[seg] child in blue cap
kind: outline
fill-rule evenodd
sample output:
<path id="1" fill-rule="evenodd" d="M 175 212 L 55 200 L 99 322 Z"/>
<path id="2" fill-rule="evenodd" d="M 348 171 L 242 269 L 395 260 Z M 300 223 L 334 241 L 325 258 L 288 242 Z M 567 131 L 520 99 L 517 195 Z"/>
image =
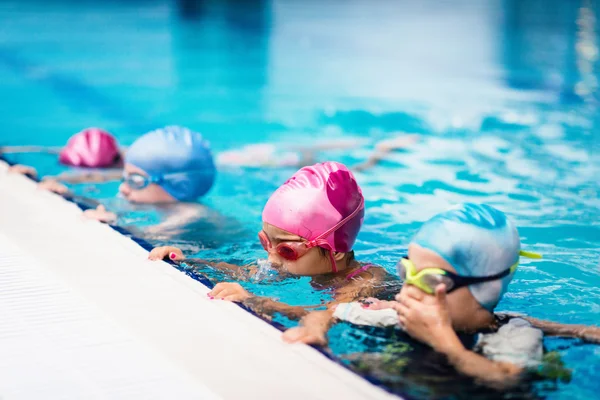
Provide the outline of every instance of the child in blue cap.
<path id="1" fill-rule="evenodd" d="M 183 202 L 193 202 L 208 192 L 214 183 L 216 173 L 216 169 L 208 142 L 198 133 L 180 126 L 169 126 L 146 133 L 135 141 L 126 151 L 123 170 L 106 174 L 95 171 L 77 176 L 73 181 L 107 181 L 123 179 L 119 189 L 120 195 L 131 203 L 144 204 L 165 204 Z M 95 209 L 85 210 L 84 215 L 89 218 L 105 222 L 113 222 L 117 216 L 106 209 L 102 204 Z M 68 189 L 57 182 L 50 180 L 41 182 L 40 187 L 67 195 Z M 196 214 L 188 206 L 183 214 Z"/>
<path id="2" fill-rule="evenodd" d="M 600 328 L 595 326 L 565 325 L 518 316 L 494 314 L 494 310 L 504 294 L 517 269 L 520 256 L 539 258 L 538 254 L 522 251 L 517 229 L 504 213 L 486 204 L 462 204 L 435 216 L 423 224 L 408 247 L 408 256 L 397 263 L 397 271 L 404 283 L 394 302 L 368 299 L 369 304 L 347 303 L 337 307 L 334 316 L 339 319 L 363 325 L 387 326 L 396 325 L 413 337 L 446 356 L 449 363 L 460 373 L 494 385 L 513 384 L 526 369 L 540 366 L 543 358 L 543 334 L 579 338 L 600 344 Z M 318 337 L 325 327 L 315 326 L 300 326 L 295 334 L 298 339 Z M 474 347 L 466 348 L 456 332 L 484 332 Z"/>
<path id="3" fill-rule="evenodd" d="M 216 170 L 212 154 L 208 143 L 201 134 L 186 128 L 177 126 L 169 126 L 146 133 L 136 140 L 127 150 L 124 157 L 124 167 L 120 170 L 112 170 L 108 172 L 92 170 L 73 175 L 74 181 L 101 181 L 122 180 L 119 190 L 120 196 L 132 203 L 153 205 L 153 209 L 161 214 L 160 223 L 153 226 L 145 226 L 143 231 L 135 230 L 137 234 L 149 240 L 153 237 L 164 237 L 182 231 L 212 231 L 215 226 L 221 226 L 238 231 L 239 227 L 216 212 L 195 202 L 210 190 L 215 180 Z M 114 222 L 118 216 L 101 205 L 83 212 L 86 217 L 104 222 Z M 69 194 L 67 188 L 55 181 L 50 180 L 40 182 L 40 187 L 64 194 Z M 89 199 L 77 198 L 85 203 L 98 203 Z"/>
<path id="4" fill-rule="evenodd" d="M 121 194 L 128 200 L 138 203 L 167 203 L 181 201 L 193 201 L 207 193 L 214 183 L 216 172 L 215 166 L 208 142 L 198 133 L 182 127 L 172 126 L 150 132 L 137 139 L 128 149 L 125 156 L 125 166 L 123 174 L 123 182 L 119 189 Z"/>
<path id="5" fill-rule="evenodd" d="M 73 183 L 98 182 L 124 180 L 119 190 L 123 196 L 132 202 L 139 203 L 165 203 L 193 201 L 207 193 L 215 181 L 216 170 L 209 144 L 200 134 L 180 126 L 169 126 L 146 133 L 139 138 L 126 150 L 123 168 L 104 171 L 97 168 L 87 171 L 79 170 L 46 179 L 40 183 L 40 187 L 65 195 L 69 190 L 63 185 L 59 184 L 58 180 Z M 12 171 L 35 175 L 35 170 L 25 166 L 12 166 Z"/>

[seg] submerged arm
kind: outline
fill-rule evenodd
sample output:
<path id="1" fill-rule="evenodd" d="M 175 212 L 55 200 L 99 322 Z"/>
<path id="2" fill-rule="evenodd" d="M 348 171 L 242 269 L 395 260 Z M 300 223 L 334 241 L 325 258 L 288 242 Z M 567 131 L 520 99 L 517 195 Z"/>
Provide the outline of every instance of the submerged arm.
<path id="1" fill-rule="evenodd" d="M 416 135 L 410 135 L 408 136 L 400 136 L 379 142 L 375 145 L 375 150 L 366 161 L 351 167 L 352 171 L 365 171 L 379 164 L 390 152 L 405 148 L 416 142 L 418 138 Z"/>
<path id="2" fill-rule="evenodd" d="M 312 311 L 306 314 L 300 321 L 300 326 L 288 330 L 283 334 L 283 339 L 288 342 L 293 343 L 299 342 L 308 344 L 327 345 L 327 334 L 329 330 L 336 321 L 334 317 L 335 307 L 341 303 L 348 303 L 372 296 L 376 290 L 377 284 L 383 280 L 386 275 L 385 271 L 377 266 L 360 274 L 370 276 L 370 278 L 364 279 L 353 279 L 349 280 L 340 288 L 336 290 L 333 301 L 326 304 L 327 310 L 322 310 Z"/>
<path id="3" fill-rule="evenodd" d="M 61 149 L 60 147 L 33 146 L 2 146 L 0 149 L 0 153 L 8 154 L 15 153 L 45 153 L 56 154 L 60 153 Z"/>
<path id="4" fill-rule="evenodd" d="M 241 280 L 248 281 L 256 271 L 256 268 L 251 266 L 246 266 L 244 267 L 237 265 L 224 262 L 218 262 L 196 258 L 186 258 L 181 262 L 192 265 L 197 264 L 206 265 L 229 276 L 230 277 L 237 280 Z"/>
<path id="5" fill-rule="evenodd" d="M 435 348 L 435 350 L 446 355 L 450 364 L 459 372 L 463 374 L 471 377 L 489 386 L 497 388 L 506 388 L 514 385 L 518 382 L 523 371 L 521 367 L 511 363 L 494 361 L 488 359 L 481 355 L 469 350 L 466 350 L 452 329 L 452 333 L 448 335 L 445 346 Z"/>
<path id="6" fill-rule="evenodd" d="M 47 177 L 44 179 L 55 180 L 59 180 L 68 183 L 98 183 L 121 180 L 122 174 L 122 169 L 111 169 L 103 171 L 95 170 L 87 172 L 67 172 L 54 176 Z"/>
<path id="7" fill-rule="evenodd" d="M 365 141 L 361 139 L 339 139 L 334 141 L 326 141 L 307 146 L 298 146 L 295 150 L 299 152 L 301 156 L 298 167 L 301 167 L 311 165 L 317 162 L 317 153 L 324 151 L 330 151 L 343 150 L 357 147 L 364 143 Z"/>
<path id="8" fill-rule="evenodd" d="M 293 306 L 273 300 L 267 297 L 255 296 L 242 287 L 238 282 L 222 282 L 215 285 L 213 289 L 207 295 L 212 299 L 220 299 L 230 301 L 240 302 L 252 309 L 256 313 L 265 317 L 269 317 L 276 313 L 280 313 L 291 319 L 298 319 L 307 314 L 306 308 L 312 307 Z"/>
<path id="9" fill-rule="evenodd" d="M 556 336 L 574 338 L 578 338 L 586 341 L 592 343 L 600 344 L 600 327 L 583 325 L 568 324 L 564 324 L 552 322 L 515 314 L 505 314 L 508 315 L 513 315 L 526 320 L 534 327 L 543 331 L 545 335 L 552 336 Z"/>
<path id="10" fill-rule="evenodd" d="M 279 313 L 291 319 L 299 319 L 309 314 L 305 307 L 299 306 L 293 306 L 267 298 L 267 297 L 252 296 L 242 302 L 258 314 L 270 316 L 276 313 Z"/>
<path id="11" fill-rule="evenodd" d="M 291 319 L 301 319 L 300 327 L 289 329 L 283 336 L 284 340 L 291 342 L 300 342 L 315 344 L 326 344 L 326 335 L 333 322 L 334 306 L 341 302 L 347 302 L 370 295 L 374 281 L 380 278 L 380 274 L 368 271 L 362 273 L 371 275 L 371 279 L 353 279 L 349 281 L 341 288 L 336 291 L 334 300 L 324 305 L 302 306 L 293 306 L 265 297 L 256 296 L 250 293 L 237 283 L 226 282 L 217 284 L 209 294 L 214 297 L 231 301 L 239 301 L 250 307 L 254 311 L 262 315 L 271 315 L 275 313 L 280 313 Z M 312 309 L 324 307 L 328 308 L 326 310 L 310 311 Z"/>
<path id="12" fill-rule="evenodd" d="M 148 255 L 148 259 L 153 260 L 159 260 L 168 259 L 177 262 L 181 262 L 192 265 L 197 264 L 206 265 L 224 273 L 234 278 L 247 279 L 256 271 L 252 267 L 246 268 L 233 264 L 222 262 L 216 262 L 208 260 L 196 258 L 186 258 L 183 254 L 182 250 L 174 246 L 160 246 L 152 249 Z"/>
<path id="13" fill-rule="evenodd" d="M 286 330 L 283 335 L 283 340 L 289 343 L 300 343 L 320 345 L 327 345 L 327 333 L 333 324 L 334 320 L 333 316 L 334 308 L 327 308 L 329 309 L 309 312 L 301 319 L 300 326 Z"/>

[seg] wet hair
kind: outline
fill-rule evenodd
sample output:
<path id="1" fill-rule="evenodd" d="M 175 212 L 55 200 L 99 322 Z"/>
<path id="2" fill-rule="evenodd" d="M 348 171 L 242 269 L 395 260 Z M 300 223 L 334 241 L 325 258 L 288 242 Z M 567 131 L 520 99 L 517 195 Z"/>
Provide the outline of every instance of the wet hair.
<path id="1" fill-rule="evenodd" d="M 344 253 L 346 254 L 345 258 L 346 262 L 346 266 L 349 266 L 355 259 L 355 255 L 353 250 L 349 251 L 351 252 Z M 318 247 L 320 253 L 322 257 L 324 257 L 328 258 L 329 257 L 328 252 L 330 251 L 321 247 Z"/>

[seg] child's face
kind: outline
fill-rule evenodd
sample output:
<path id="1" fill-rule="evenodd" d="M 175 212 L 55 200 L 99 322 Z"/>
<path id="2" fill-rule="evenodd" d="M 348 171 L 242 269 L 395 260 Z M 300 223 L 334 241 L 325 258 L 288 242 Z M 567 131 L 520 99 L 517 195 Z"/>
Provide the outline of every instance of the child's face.
<path id="1" fill-rule="evenodd" d="M 474 313 L 484 310 L 471 293 L 467 287 L 460 287 L 447 295 L 449 310 L 453 325 L 455 329 L 464 329 L 468 327 L 475 328 L 472 321 Z M 432 250 L 426 249 L 418 245 L 411 243 L 408 248 L 408 256 L 416 268 L 417 272 L 425 268 L 432 267 L 438 268 L 457 274 L 456 270 L 444 259 Z M 410 290 L 417 290 L 422 291 L 414 285 L 404 284 L 399 295 L 401 296 Z"/>
<path id="2" fill-rule="evenodd" d="M 275 227 L 263 221 L 263 231 L 268 238 L 272 246 L 268 251 L 268 259 L 274 266 L 294 275 L 307 276 L 311 276 L 324 274 L 332 272 L 332 266 L 329 256 L 323 256 L 317 247 L 309 249 L 306 253 L 296 260 L 288 260 L 280 256 L 275 249 L 277 245 L 283 242 L 307 242 L 306 239 Z"/>
<path id="3" fill-rule="evenodd" d="M 156 184 L 152 183 L 142 189 L 136 190 L 132 188 L 124 181 L 119 188 L 119 192 L 129 201 L 135 203 L 170 203 L 178 201 L 167 193 L 163 188 Z M 124 175 L 133 174 L 139 174 L 147 177 L 148 175 L 145 171 L 131 164 L 125 164 L 124 171 Z"/>

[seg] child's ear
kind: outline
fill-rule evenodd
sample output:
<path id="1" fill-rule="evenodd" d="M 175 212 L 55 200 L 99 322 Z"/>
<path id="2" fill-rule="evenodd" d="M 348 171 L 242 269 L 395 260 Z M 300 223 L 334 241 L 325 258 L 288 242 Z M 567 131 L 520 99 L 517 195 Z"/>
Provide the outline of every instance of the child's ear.
<path id="1" fill-rule="evenodd" d="M 341 261 L 345 257 L 347 253 L 339 252 L 333 252 L 334 258 L 337 261 Z"/>

